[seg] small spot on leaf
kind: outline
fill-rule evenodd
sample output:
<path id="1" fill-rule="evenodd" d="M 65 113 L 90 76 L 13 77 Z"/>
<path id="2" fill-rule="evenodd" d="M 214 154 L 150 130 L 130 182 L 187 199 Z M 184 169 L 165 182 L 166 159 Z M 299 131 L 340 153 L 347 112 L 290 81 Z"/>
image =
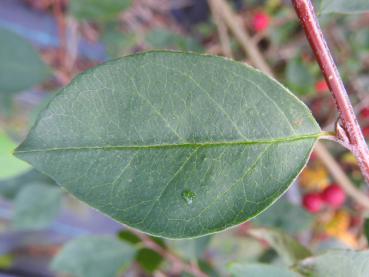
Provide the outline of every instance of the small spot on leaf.
<path id="1" fill-rule="evenodd" d="M 193 201 L 196 196 L 197 195 L 193 192 L 189 190 L 186 190 L 182 192 L 182 197 L 186 202 L 188 204 L 192 204 Z"/>

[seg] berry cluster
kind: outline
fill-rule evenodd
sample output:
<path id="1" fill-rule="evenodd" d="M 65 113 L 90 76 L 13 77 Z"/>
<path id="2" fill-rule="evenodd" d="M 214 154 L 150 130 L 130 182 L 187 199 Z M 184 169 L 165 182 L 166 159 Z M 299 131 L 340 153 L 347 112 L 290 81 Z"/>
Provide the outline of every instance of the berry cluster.
<path id="1" fill-rule="evenodd" d="M 345 203 L 346 195 L 342 188 L 336 184 L 332 184 L 319 193 L 314 192 L 304 195 L 303 200 L 303 205 L 306 210 L 312 213 L 316 213 L 320 211 L 324 206 L 328 206 L 332 208 L 337 209 L 341 207 Z"/>

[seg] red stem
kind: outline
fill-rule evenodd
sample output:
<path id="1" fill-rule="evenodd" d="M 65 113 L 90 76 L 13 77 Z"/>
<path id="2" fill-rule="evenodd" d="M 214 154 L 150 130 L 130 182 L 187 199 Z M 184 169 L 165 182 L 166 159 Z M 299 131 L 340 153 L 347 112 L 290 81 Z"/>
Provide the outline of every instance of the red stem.
<path id="1" fill-rule="evenodd" d="M 323 35 L 312 4 L 310 0 L 292 0 L 293 5 L 304 29 L 306 35 L 318 62 L 327 83 L 334 96 L 339 114 L 341 124 L 345 131 L 348 140 L 351 145 L 353 153 L 357 159 L 363 175 L 367 183 L 369 184 L 369 151 L 364 138 L 360 127 L 358 123 L 352 106 L 342 80 Z"/>

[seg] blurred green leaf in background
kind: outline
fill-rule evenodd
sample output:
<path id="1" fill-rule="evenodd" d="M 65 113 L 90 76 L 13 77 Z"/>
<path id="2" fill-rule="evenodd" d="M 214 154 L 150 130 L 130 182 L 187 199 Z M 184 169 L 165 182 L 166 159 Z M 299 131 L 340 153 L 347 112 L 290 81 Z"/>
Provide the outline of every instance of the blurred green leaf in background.
<path id="1" fill-rule="evenodd" d="M 124 10 L 130 7 L 133 1 L 131 0 L 72 0 L 70 2 L 70 12 L 72 16 L 79 20 L 89 20 L 108 21 L 114 19 Z"/>
<path id="2" fill-rule="evenodd" d="M 132 262 L 136 251 L 134 247 L 117 239 L 105 236 L 85 236 L 87 237 L 78 238 L 67 243 L 54 259 L 50 267 L 55 271 L 61 273 L 66 273 L 76 277 L 116 277 L 120 273 L 124 272 Z"/>
<path id="3" fill-rule="evenodd" d="M 178 34 L 167 29 L 157 28 L 149 32 L 146 36 L 145 41 L 151 48 L 158 49 L 170 49 L 188 51 L 202 52 L 203 48 L 199 42 L 195 40 L 195 38 Z"/>
<path id="4" fill-rule="evenodd" d="M 320 13 L 322 14 L 335 13 L 342 13 L 346 14 L 353 13 L 359 13 L 368 12 L 369 10 L 369 1 L 367 0 L 321 0 L 320 9 Z"/>
<path id="5" fill-rule="evenodd" d="M 51 70 L 49 68 L 41 59 L 39 54 L 28 41 L 14 33 L 0 28 L 0 94 L 9 94 L 18 92 L 32 87 L 44 81 L 51 74 Z"/>
<path id="6" fill-rule="evenodd" d="M 302 277 L 302 276 L 295 272 L 291 271 L 287 268 L 279 266 L 264 264 L 247 264 L 243 265 L 239 264 L 232 264 L 229 269 L 231 276 L 236 277 L 249 277 L 247 276 L 254 277 Z"/>
<path id="7" fill-rule="evenodd" d="M 298 263 L 299 264 L 295 267 L 306 276 L 321 277 L 369 277 L 369 251 L 367 250 L 359 252 L 350 250 L 331 250 L 321 255 L 305 259 Z"/>
<path id="8" fill-rule="evenodd" d="M 20 160 L 13 156 L 13 151 L 16 147 L 16 143 L 12 141 L 10 137 L 0 129 L 0 181 L 9 178 L 13 177 L 26 171 L 30 169 L 30 166 L 26 163 Z M 1 72 L 0 75 L 1 77 Z"/>
<path id="9" fill-rule="evenodd" d="M 48 227 L 54 220 L 58 214 L 61 206 L 62 193 L 59 187 L 52 187 L 46 184 L 38 183 L 31 183 L 20 190 L 15 199 L 15 212 L 13 220 L 13 226 L 19 230 L 39 230 Z"/>

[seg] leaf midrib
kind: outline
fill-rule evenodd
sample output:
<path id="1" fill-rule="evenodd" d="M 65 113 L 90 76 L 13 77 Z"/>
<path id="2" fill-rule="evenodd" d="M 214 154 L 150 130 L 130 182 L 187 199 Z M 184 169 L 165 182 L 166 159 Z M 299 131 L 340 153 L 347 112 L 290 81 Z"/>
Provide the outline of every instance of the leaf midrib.
<path id="1" fill-rule="evenodd" d="M 114 146 L 110 145 L 102 146 L 88 146 L 72 147 L 50 148 L 39 149 L 23 150 L 19 150 L 15 149 L 14 154 L 38 152 L 66 151 L 70 151 L 89 150 L 146 150 L 155 149 L 176 148 L 199 147 L 207 147 L 226 146 L 245 145 L 268 144 L 273 144 L 297 141 L 307 139 L 318 138 L 324 133 L 314 133 L 316 134 L 311 134 L 295 136 L 265 140 L 243 141 L 228 141 L 193 143 L 172 144 L 142 145 L 136 145 L 138 146 L 130 145 L 120 145 Z"/>

